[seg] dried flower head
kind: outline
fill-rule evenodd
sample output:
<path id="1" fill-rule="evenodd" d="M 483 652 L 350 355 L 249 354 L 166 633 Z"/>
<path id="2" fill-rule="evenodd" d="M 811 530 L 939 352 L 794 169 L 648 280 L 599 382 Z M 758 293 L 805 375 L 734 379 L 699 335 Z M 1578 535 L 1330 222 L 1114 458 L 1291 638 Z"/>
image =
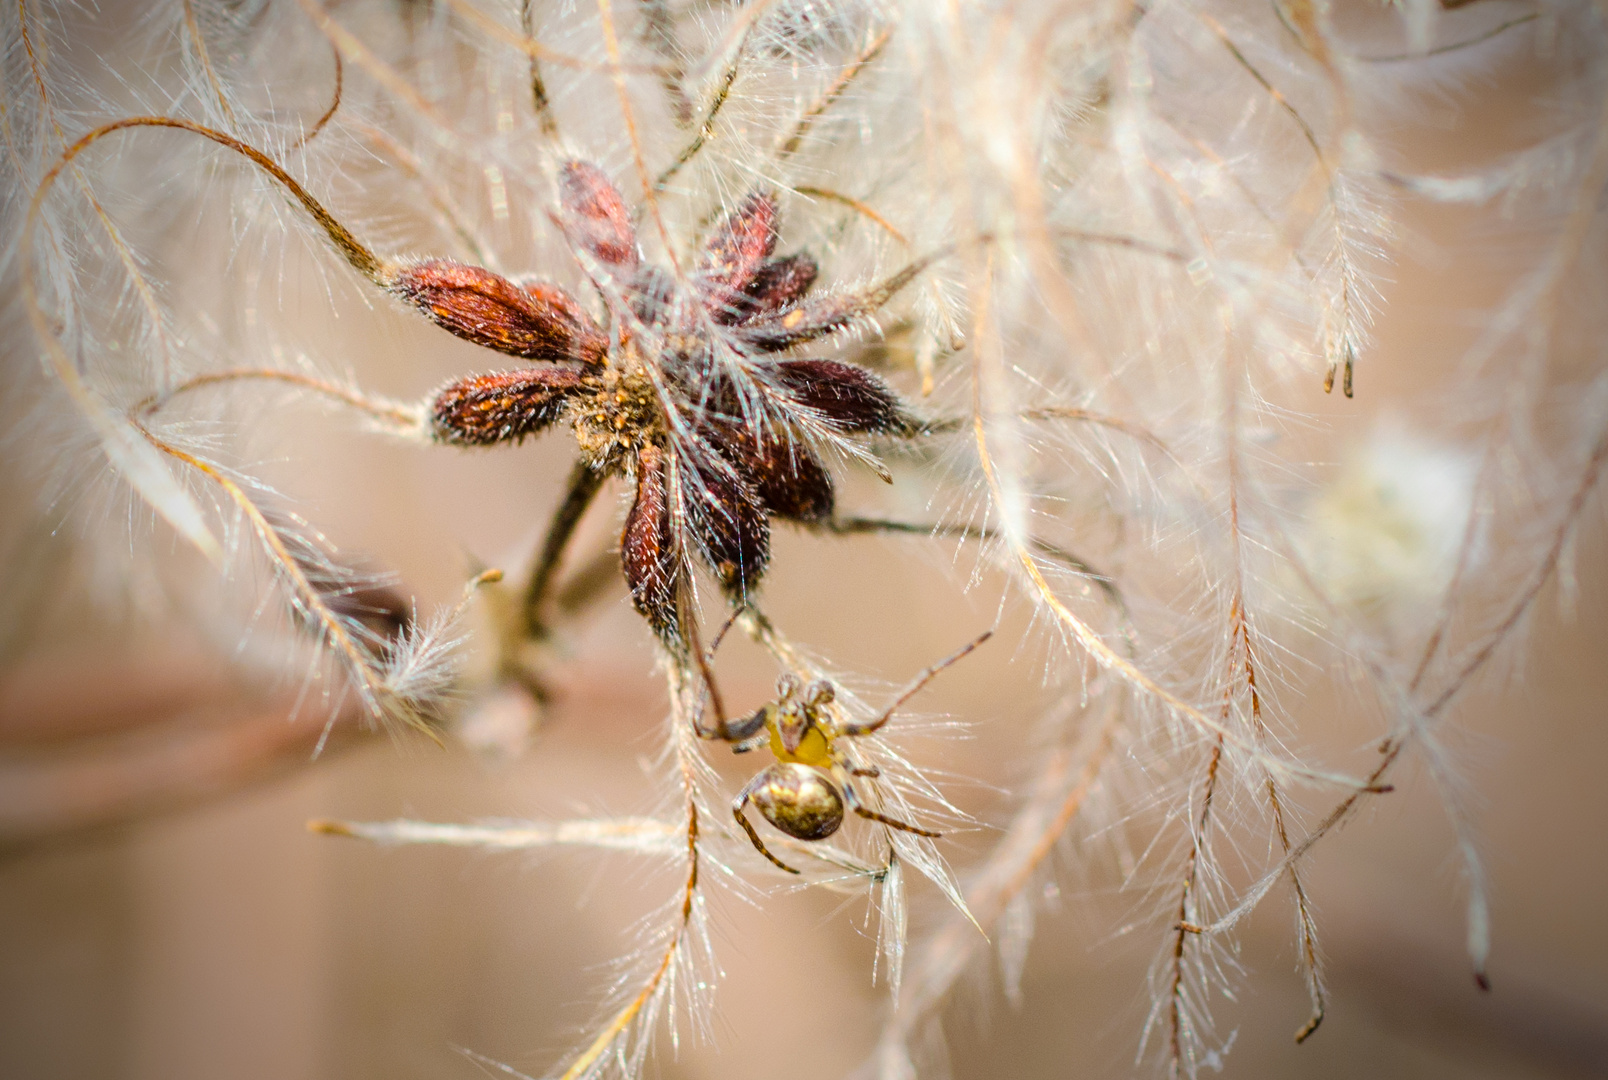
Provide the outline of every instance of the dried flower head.
<path id="1" fill-rule="evenodd" d="M 680 646 L 679 596 L 687 592 L 688 556 L 696 552 L 739 606 L 763 573 L 770 556 L 769 518 L 817 525 L 832 517 L 833 483 L 810 441 L 904 431 L 911 422 L 888 384 L 863 368 L 830 359 L 769 359 L 765 357 L 823 337 L 882 305 L 916 274 L 912 267 L 862 296 L 807 298 L 818 268 L 806 254 L 777 258 L 777 203 L 769 193 L 753 192 L 711 233 L 688 285 L 642 258 L 625 200 L 598 168 L 571 160 L 559 169 L 560 227 L 587 261 L 595 288 L 608 304 L 608 327 L 598 326 L 566 292 L 552 285 L 518 285 L 484 269 L 438 259 L 410 265 L 389 279 L 393 291 L 454 334 L 498 352 L 551 365 L 475 376 L 453 382 L 437 393 L 430 407 L 432 432 L 442 442 L 471 447 L 518 441 L 564 419 L 572 428 L 588 471 L 578 482 L 594 490 L 603 476 L 629 473 L 637 490 L 621 539 L 622 562 L 635 604 L 663 640 Z"/>

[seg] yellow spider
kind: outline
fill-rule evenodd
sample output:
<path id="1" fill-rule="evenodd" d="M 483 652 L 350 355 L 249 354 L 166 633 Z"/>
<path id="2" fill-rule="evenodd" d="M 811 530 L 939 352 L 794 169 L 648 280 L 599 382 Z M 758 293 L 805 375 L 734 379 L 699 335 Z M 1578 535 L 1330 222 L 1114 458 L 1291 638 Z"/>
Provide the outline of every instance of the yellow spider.
<path id="1" fill-rule="evenodd" d="M 778 698 L 743 719 L 725 726 L 719 736 L 733 743 L 733 753 L 747 752 L 767 744 L 777 761 L 752 778 L 733 801 L 733 814 L 760 853 L 786 872 L 800 874 L 769 851 L 743 811 L 750 801 L 773 827 L 801 841 L 819 841 L 835 833 L 844 820 L 846 806 L 863 818 L 932 839 L 942 835 L 887 816 L 866 806 L 855 790 L 853 778 L 877 778 L 878 768 L 858 766 L 838 739 L 868 735 L 880 729 L 900 707 L 940 671 L 964 657 L 993 634 L 990 629 L 951 656 L 921 672 L 881 715 L 870 721 L 838 720 L 829 708 L 836 696 L 832 682 L 820 678 L 805 685 L 793 673 L 784 673 L 778 681 Z"/>

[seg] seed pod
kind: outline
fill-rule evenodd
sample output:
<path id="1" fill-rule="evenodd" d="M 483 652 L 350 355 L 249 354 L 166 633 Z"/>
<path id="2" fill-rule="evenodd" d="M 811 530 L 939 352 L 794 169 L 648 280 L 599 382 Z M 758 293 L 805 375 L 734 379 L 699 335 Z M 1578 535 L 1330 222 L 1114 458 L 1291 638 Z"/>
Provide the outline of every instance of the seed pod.
<path id="1" fill-rule="evenodd" d="M 765 819 L 779 830 L 800 840 L 817 841 L 832 835 L 841 825 L 844 815 L 844 803 L 836 788 L 825 775 L 815 768 L 795 763 L 777 763 L 767 769 L 763 780 L 750 797 Z"/>
<path id="2" fill-rule="evenodd" d="M 864 433 L 901 431 L 909 424 L 897 395 L 880 377 L 858 366 L 826 359 L 777 360 L 769 369 L 781 385 L 790 392 L 798 404 L 817 410 L 845 431 Z"/>
<path id="3" fill-rule="evenodd" d="M 621 195 L 601 169 L 586 162 L 570 161 L 561 166 L 558 179 L 560 200 L 564 213 L 563 226 L 572 241 L 604 263 L 621 268 L 634 268 L 640 258 L 630 214 Z"/>
<path id="4" fill-rule="evenodd" d="M 628 514 L 621 541 L 621 559 L 634 604 L 662 639 L 671 642 L 679 640 L 675 591 L 678 567 L 669 506 L 664 451 L 656 446 L 647 446 L 637 457 L 636 496 Z"/>
<path id="5" fill-rule="evenodd" d="M 509 441 L 516 442 L 549 426 L 561 416 L 567 398 L 585 384 L 582 372 L 575 368 L 543 367 L 479 375 L 453 382 L 438 392 L 431 410 L 432 432 L 439 441 L 461 446 L 487 446 Z"/>
<path id="6" fill-rule="evenodd" d="M 608 338 L 564 290 L 545 284 L 521 286 L 486 269 L 443 259 L 425 261 L 402 269 L 390 284 L 393 291 L 449 332 L 486 348 L 525 359 L 552 361 L 578 361 L 591 365 L 602 363 L 608 349 Z"/>

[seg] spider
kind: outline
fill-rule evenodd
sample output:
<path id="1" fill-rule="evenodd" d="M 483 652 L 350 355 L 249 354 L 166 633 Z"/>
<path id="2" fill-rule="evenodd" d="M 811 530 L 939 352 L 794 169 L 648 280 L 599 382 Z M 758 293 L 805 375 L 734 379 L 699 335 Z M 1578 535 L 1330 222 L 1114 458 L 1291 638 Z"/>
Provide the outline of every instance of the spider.
<path id="1" fill-rule="evenodd" d="M 833 517 L 834 483 L 810 442 L 829 441 L 864 457 L 844 436 L 913 434 L 917 426 L 891 387 L 863 367 L 824 358 L 765 358 L 827 335 L 880 308 L 925 266 L 915 263 L 865 292 L 807 298 L 819 269 L 807 253 L 776 257 L 778 206 L 770 191 L 753 191 L 712 231 L 684 290 L 673 275 L 643 260 L 625 200 L 600 168 L 571 160 L 559 168 L 560 213 L 554 216 L 605 303 L 610 326 L 599 326 L 570 294 L 548 283 L 517 283 L 480 267 L 433 258 L 396 269 L 390 290 L 448 331 L 492 350 L 541 364 L 458 379 L 436 392 L 430 407 L 431 434 L 443 443 L 473 447 L 520 441 L 565 420 L 575 434 L 582 456 L 527 592 L 527 622 L 536 629 L 538 605 L 571 530 L 607 476 L 627 473 L 636 486 L 621 538 L 621 560 L 634 604 L 668 647 L 684 646 L 689 554 L 696 554 L 739 606 L 769 562 L 770 518 L 817 526 Z"/>
<path id="2" fill-rule="evenodd" d="M 870 735 L 885 725 L 899 707 L 921 690 L 932 678 L 989 639 L 994 631 L 988 630 L 949 657 L 922 671 L 877 718 L 869 721 L 843 720 L 834 715 L 835 686 L 825 678 L 805 683 L 788 671 L 777 680 L 778 697 L 746 718 L 726 725 L 719 736 L 732 743 L 733 753 L 745 753 L 767 744 L 777 760 L 748 781 L 731 804 L 734 816 L 760 854 L 783 870 L 797 875 L 800 871 L 779 859 L 767 847 L 743 811 L 751 801 L 770 825 L 799 841 L 820 841 L 834 834 L 842 824 L 846 806 L 860 816 L 892 828 L 933 839 L 942 835 L 888 816 L 866 806 L 854 787 L 853 778 L 879 778 L 879 768 L 859 766 L 838 740 Z"/>

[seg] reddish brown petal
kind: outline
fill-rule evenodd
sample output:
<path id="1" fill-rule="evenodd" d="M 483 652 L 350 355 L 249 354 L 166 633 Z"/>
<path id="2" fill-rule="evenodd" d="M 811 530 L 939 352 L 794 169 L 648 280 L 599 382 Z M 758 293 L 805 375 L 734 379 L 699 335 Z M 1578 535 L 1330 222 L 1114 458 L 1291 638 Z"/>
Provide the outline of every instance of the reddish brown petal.
<path id="1" fill-rule="evenodd" d="M 909 422 L 896 394 L 882 379 L 870 372 L 854 365 L 826 359 L 780 360 L 768 366 L 777 380 L 802 405 L 817 410 L 843 430 L 851 432 L 885 432 L 902 430 Z"/>
<path id="2" fill-rule="evenodd" d="M 763 443 L 759 467 L 754 470 L 754 486 L 767 510 L 774 516 L 805 523 L 818 523 L 831 518 L 836 503 L 832 478 L 811 450 L 796 440 L 779 440 Z"/>
<path id="3" fill-rule="evenodd" d="M 760 312 L 777 310 L 797 302 L 813 284 L 818 274 L 818 266 L 809 255 L 801 253 L 784 258 L 772 260 L 764 265 L 746 290 Z"/>
<path id="4" fill-rule="evenodd" d="M 597 167 L 581 161 L 569 161 L 559 171 L 559 189 L 565 229 L 574 242 L 603 262 L 616 267 L 633 268 L 639 259 L 634 226 L 623 198 L 605 174 Z"/>
<path id="5" fill-rule="evenodd" d="M 800 300 L 814 283 L 818 273 L 818 267 L 812 258 L 803 253 L 770 261 L 761 266 L 742 294 L 734 298 L 731 306 L 714 312 L 716 320 L 724 324 L 741 323 L 750 319 L 778 312 Z"/>
<path id="6" fill-rule="evenodd" d="M 751 426 L 735 419 L 705 421 L 704 429 L 726 458 L 736 466 L 753 488 L 762 506 L 771 516 L 807 523 L 817 523 L 831 518 L 835 500 L 832 479 L 809 446 L 772 426 L 763 438 L 757 437 Z"/>
<path id="7" fill-rule="evenodd" d="M 736 329 L 736 336 L 752 349 L 759 352 L 777 352 L 827 335 L 848 325 L 869 310 L 856 296 L 823 297 L 773 314 L 759 314 L 741 322 Z"/>
<path id="8" fill-rule="evenodd" d="M 555 286 L 538 284 L 523 287 L 486 269 L 439 258 L 419 263 L 401 270 L 391 285 L 396 293 L 445 329 L 462 338 L 505 354 L 526 359 L 553 361 L 577 360 L 591 365 L 602 362 L 609 341 L 571 296 Z"/>
<path id="9" fill-rule="evenodd" d="M 741 301 L 741 296 L 775 248 L 777 208 L 773 197 L 767 193 L 755 192 L 746 197 L 742 204 L 725 219 L 708 241 L 697 272 L 697 282 L 705 297 L 706 307 L 720 319 L 722 313 L 734 310 Z"/>
<path id="10" fill-rule="evenodd" d="M 433 435 L 442 442 L 468 446 L 487 446 L 512 440 L 516 442 L 549 426 L 561 416 L 566 398 L 583 387 L 583 372 L 573 368 L 545 367 L 473 376 L 450 384 L 436 395 L 431 414 Z"/>
<path id="11" fill-rule="evenodd" d="M 864 292 L 818 298 L 769 315 L 762 315 L 743 321 L 736 331 L 736 336 L 754 350 L 762 352 L 776 352 L 827 335 L 879 310 L 934 260 L 935 255 L 911 264 Z"/>
<path id="12" fill-rule="evenodd" d="M 661 638 L 673 643 L 679 640 L 676 600 L 677 563 L 670 512 L 663 449 L 649 445 L 638 454 L 635 498 L 629 511 L 621 541 L 621 559 L 634 604 Z"/>
<path id="13" fill-rule="evenodd" d="M 728 590 L 739 593 L 753 585 L 763 573 L 769 556 L 769 526 L 756 494 L 732 466 L 707 465 L 685 469 L 682 497 L 688 510 L 692 533 L 702 556 Z"/>

